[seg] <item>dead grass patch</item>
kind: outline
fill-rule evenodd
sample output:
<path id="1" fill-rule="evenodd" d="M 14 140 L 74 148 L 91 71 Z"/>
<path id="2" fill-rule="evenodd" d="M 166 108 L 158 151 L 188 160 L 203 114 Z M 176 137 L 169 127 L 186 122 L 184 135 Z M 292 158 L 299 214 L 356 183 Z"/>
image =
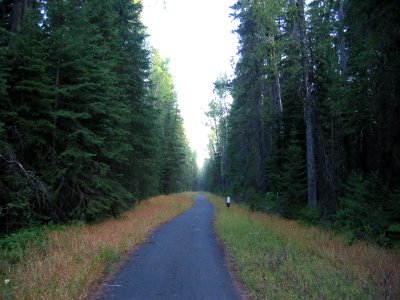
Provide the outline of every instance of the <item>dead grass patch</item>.
<path id="1" fill-rule="evenodd" d="M 10 279 L 11 293 L 12 297 L 18 299 L 82 299 L 88 296 L 90 290 L 100 282 L 111 269 L 111 265 L 121 259 L 124 253 L 144 242 L 150 233 L 158 226 L 193 206 L 193 193 L 183 193 L 167 196 L 158 196 L 142 202 L 132 210 L 126 212 L 117 219 L 111 219 L 95 225 L 75 226 L 69 226 L 62 230 L 50 231 L 48 235 L 48 250 L 44 253 L 37 253 L 33 252 L 9 270 L 8 278 Z"/>

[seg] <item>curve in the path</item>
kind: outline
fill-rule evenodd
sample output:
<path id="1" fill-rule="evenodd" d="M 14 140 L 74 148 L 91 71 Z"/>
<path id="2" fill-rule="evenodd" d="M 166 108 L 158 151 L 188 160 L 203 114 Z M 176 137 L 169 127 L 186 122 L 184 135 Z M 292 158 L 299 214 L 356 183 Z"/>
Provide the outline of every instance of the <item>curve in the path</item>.
<path id="1" fill-rule="evenodd" d="M 96 299 L 209 299 L 227 299 L 232 300 L 241 299 L 240 293 L 233 282 L 224 261 L 223 251 L 217 242 L 212 223 L 214 215 L 214 207 L 201 195 L 196 198 L 196 204 L 188 211 L 169 222 L 156 231 L 146 244 L 133 254 L 118 274 L 106 285 L 102 295 Z"/>

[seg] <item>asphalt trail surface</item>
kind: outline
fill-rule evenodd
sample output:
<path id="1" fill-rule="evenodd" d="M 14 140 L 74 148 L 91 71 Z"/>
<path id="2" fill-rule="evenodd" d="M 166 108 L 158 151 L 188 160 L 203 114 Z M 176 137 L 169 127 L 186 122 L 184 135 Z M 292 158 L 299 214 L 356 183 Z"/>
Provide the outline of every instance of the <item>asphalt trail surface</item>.
<path id="1" fill-rule="evenodd" d="M 222 248 L 218 245 L 212 223 L 214 215 L 214 207 L 201 194 L 191 209 L 163 226 L 153 234 L 149 241 L 133 254 L 115 277 L 107 283 L 102 294 L 97 299 L 223 299 L 233 300 L 242 298 L 231 277 L 225 264 Z"/>

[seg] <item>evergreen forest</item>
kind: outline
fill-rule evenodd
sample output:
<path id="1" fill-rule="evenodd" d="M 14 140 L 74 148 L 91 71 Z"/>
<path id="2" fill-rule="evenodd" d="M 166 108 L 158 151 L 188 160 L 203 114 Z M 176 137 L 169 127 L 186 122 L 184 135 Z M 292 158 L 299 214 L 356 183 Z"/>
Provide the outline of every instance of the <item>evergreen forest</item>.
<path id="1" fill-rule="evenodd" d="M 239 0 L 232 8 L 232 16 L 239 24 L 236 33 L 239 39 L 238 59 L 233 78 L 222 74 L 214 83 L 214 97 L 206 114 L 211 131 L 208 148 L 209 156 L 201 175 L 202 188 L 226 195 L 232 195 L 233 201 L 247 203 L 252 209 L 269 212 L 342 231 L 350 243 L 355 239 L 373 240 L 381 245 L 390 246 L 400 237 L 400 89 L 400 6 L 397 0 L 380 1 L 372 0 Z"/>
<path id="2" fill-rule="evenodd" d="M 119 0 L 0 0 L 0 237 L 22 228 L 42 224 L 61 224 L 78 221 L 94 222 L 113 217 L 150 196 L 200 189 L 231 196 L 234 203 L 241 202 L 256 211 L 262 211 L 340 231 L 350 243 L 357 239 L 370 240 L 388 248 L 400 240 L 400 6 L 397 0 L 239 0 L 231 7 L 232 17 L 237 23 L 238 53 L 233 76 L 221 75 L 214 81 L 214 96 L 206 112 L 207 124 L 211 129 L 208 146 L 208 158 L 199 172 L 195 154 L 189 147 L 168 61 L 146 42 L 147 33 L 141 19 L 142 1 Z"/>
<path id="3" fill-rule="evenodd" d="M 189 147 L 177 101 L 177 97 L 167 61 L 146 43 L 146 31 L 140 17 L 142 7 L 140 1 L 120 0 L 1 0 L 0 5 L 0 234 L 6 234 L 27 226 L 38 224 L 60 224 L 73 221 L 95 222 L 108 217 L 117 215 L 141 200 L 153 195 L 194 189 L 197 174 L 196 155 Z"/>

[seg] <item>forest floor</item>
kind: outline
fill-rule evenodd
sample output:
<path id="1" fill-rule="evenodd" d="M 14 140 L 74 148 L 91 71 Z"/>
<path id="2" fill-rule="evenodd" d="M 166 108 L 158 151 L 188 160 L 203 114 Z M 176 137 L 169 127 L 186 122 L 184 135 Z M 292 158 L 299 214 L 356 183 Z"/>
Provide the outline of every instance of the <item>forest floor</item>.
<path id="1" fill-rule="evenodd" d="M 144 243 L 153 231 L 159 226 L 190 208 L 193 204 L 194 193 L 185 193 L 166 196 L 158 196 L 142 202 L 133 209 L 123 214 L 116 219 L 111 219 L 95 225 L 88 225 L 82 224 L 63 226 L 59 228 L 45 230 L 45 246 L 26 248 L 16 263 L 6 263 L 10 253 L 0 253 L 0 299 L 83 299 L 88 297 L 93 289 L 101 283 L 117 262 L 121 260 L 140 245 Z"/>
<path id="2" fill-rule="evenodd" d="M 205 199 L 203 194 L 196 196 L 196 203 L 191 209 L 164 225 L 155 232 L 148 242 L 132 255 L 128 261 L 114 277 L 105 283 L 103 292 L 95 299 L 199 299 L 238 300 L 243 297 L 234 282 L 225 263 L 223 250 L 218 241 L 213 227 L 214 213 L 214 206 Z"/>
<path id="3" fill-rule="evenodd" d="M 225 199 L 211 194 L 205 194 L 216 207 L 216 229 L 229 253 L 233 257 L 235 265 L 252 298 L 259 299 L 400 299 L 400 254 L 394 250 L 385 249 L 365 242 L 358 242 L 351 245 L 346 244 L 343 238 L 336 233 L 319 228 L 303 225 L 297 222 L 262 213 L 251 212 L 249 209 L 233 203 L 229 209 L 225 207 Z"/>

